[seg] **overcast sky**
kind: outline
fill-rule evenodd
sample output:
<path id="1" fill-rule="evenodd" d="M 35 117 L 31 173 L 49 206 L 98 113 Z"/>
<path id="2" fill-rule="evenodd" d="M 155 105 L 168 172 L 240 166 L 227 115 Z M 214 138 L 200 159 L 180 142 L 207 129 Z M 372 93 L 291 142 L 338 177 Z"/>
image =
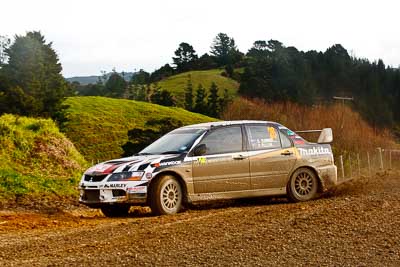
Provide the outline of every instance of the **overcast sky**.
<path id="1" fill-rule="evenodd" d="M 141 1 L 105 0 L 6 0 L 1 3 L 0 24 L 0 35 L 7 35 L 11 37 L 16 34 L 23 35 L 26 31 L 39 30 L 45 35 L 47 41 L 51 41 L 61 60 L 64 77 L 100 74 L 101 70 L 111 71 L 115 67 L 117 71 L 132 71 L 142 68 L 150 72 L 164 64 L 169 63 L 180 42 L 189 42 L 200 55 L 209 51 L 212 41 L 217 33 L 223 32 L 234 38 L 240 51 L 247 52 L 255 40 L 277 39 L 287 46 L 294 46 L 301 50 L 313 50 L 324 51 L 333 44 L 340 43 L 353 55 L 374 60 L 381 58 L 387 64 L 396 67 L 400 66 L 400 23 L 399 18 L 400 4 L 396 1 L 383 0 L 377 1 L 305 0 L 281 1 L 253 0 L 240 1 L 230 0 L 145 0 Z"/>

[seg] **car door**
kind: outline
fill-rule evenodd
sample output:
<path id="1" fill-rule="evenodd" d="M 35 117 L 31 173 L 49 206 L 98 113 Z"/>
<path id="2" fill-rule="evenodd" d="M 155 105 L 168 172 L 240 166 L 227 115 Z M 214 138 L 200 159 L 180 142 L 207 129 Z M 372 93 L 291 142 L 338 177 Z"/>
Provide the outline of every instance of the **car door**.
<path id="1" fill-rule="evenodd" d="M 194 189 L 195 193 L 203 193 L 222 192 L 246 190 L 250 189 L 249 164 L 249 160 L 247 154 L 244 150 L 244 137 L 241 125 L 234 125 L 230 126 L 225 126 L 211 129 L 199 143 L 198 145 L 206 145 L 206 151 L 203 155 L 194 157 L 192 163 Z"/>
<path id="2" fill-rule="evenodd" d="M 256 124 L 252 125 L 246 125 L 247 143 L 249 153 L 251 189 L 264 189 L 281 188 L 286 186 L 287 178 L 290 172 L 294 166 L 297 158 L 296 151 L 289 138 L 282 133 L 272 124 Z"/>

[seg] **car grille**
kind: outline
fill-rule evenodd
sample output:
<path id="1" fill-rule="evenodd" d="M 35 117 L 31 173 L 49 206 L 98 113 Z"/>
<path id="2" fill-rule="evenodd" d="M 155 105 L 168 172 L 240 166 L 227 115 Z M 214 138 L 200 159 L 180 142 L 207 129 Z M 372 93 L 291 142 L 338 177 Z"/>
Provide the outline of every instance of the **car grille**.
<path id="1" fill-rule="evenodd" d="M 85 190 L 83 196 L 82 195 L 82 200 L 87 201 L 99 201 L 100 191 L 98 190 Z"/>
<path id="2" fill-rule="evenodd" d="M 117 197 L 126 196 L 126 192 L 124 190 L 118 189 L 113 189 L 112 191 L 113 197 Z"/>
<path id="3" fill-rule="evenodd" d="M 99 182 L 103 180 L 104 180 L 107 175 L 99 175 L 95 176 L 91 175 L 85 175 L 84 177 L 84 181 Z"/>

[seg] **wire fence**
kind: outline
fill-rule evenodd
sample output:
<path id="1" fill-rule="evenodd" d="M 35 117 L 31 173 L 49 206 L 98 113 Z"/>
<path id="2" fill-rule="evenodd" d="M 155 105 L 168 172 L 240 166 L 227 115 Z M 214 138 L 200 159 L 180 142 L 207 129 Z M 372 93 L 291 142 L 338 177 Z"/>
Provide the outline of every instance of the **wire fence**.
<path id="1" fill-rule="evenodd" d="M 335 157 L 335 163 L 338 169 L 338 180 L 341 181 L 363 176 L 371 177 L 380 171 L 396 170 L 400 170 L 400 150 L 392 149 L 383 149 L 379 147 L 376 150 L 367 152 L 359 153 L 349 153 Z"/>

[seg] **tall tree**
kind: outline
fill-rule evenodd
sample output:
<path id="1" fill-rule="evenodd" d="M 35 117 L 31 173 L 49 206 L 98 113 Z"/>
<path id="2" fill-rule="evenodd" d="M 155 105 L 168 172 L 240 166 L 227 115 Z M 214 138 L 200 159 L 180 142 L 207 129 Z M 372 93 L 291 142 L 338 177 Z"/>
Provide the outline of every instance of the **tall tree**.
<path id="1" fill-rule="evenodd" d="M 47 43 L 43 35 L 39 32 L 29 32 L 24 36 L 15 36 L 15 40 L 11 46 L 5 50 L 5 54 L 8 58 L 8 62 L 1 70 L 8 79 L 11 86 L 4 91 L 2 99 L 8 103 L 14 102 L 16 107 L 13 112 L 25 115 L 42 116 L 52 116 L 59 110 L 61 103 L 67 92 L 67 83 L 61 74 L 62 68 L 61 64 L 56 53 L 52 47 L 52 43 Z"/>
<path id="2" fill-rule="evenodd" d="M 241 81 L 239 89 L 239 93 L 246 96 L 251 97 L 256 97 L 263 98 L 268 100 L 272 100 L 273 93 L 271 71 L 271 62 L 268 58 L 264 57 L 257 57 L 250 60 L 249 59 L 248 66 L 244 68 L 244 72 L 241 77 Z"/>
<path id="3" fill-rule="evenodd" d="M 229 64 L 234 64 L 240 61 L 242 57 L 242 55 L 238 50 L 235 44 L 235 43 L 234 39 L 228 36 L 227 34 L 223 33 L 219 33 L 214 39 L 211 48 L 211 54 L 214 55 L 219 66 L 223 66 Z"/>
<path id="4" fill-rule="evenodd" d="M 268 50 L 268 46 L 266 41 L 264 40 L 258 40 L 253 43 L 253 47 L 248 51 L 247 56 L 250 57 L 255 58 L 260 57 L 264 57 L 268 55 L 268 53 L 266 53 Z"/>
<path id="5" fill-rule="evenodd" d="M 268 41 L 267 46 L 269 50 L 269 51 L 274 52 L 278 52 L 278 51 L 283 49 L 284 47 L 282 43 L 280 41 L 271 39 L 271 40 Z M 258 46 L 263 47 L 264 45 L 265 44 L 261 42 L 258 42 L 254 44 L 256 45 L 254 46 Z"/>
<path id="6" fill-rule="evenodd" d="M 151 73 L 150 78 L 150 82 L 156 82 L 173 75 L 175 72 L 175 71 L 169 64 L 165 64 L 165 65 Z"/>
<path id="7" fill-rule="evenodd" d="M 153 91 L 152 86 L 151 84 L 147 84 L 145 87 L 145 101 L 147 102 L 151 102 L 151 96 Z M 157 82 L 155 85 L 156 89 L 158 86 Z"/>
<path id="8" fill-rule="evenodd" d="M 129 90 L 130 88 L 130 96 L 129 98 L 134 100 L 141 101 L 146 101 L 146 89 L 145 85 L 135 84 L 131 85 L 130 84 Z"/>
<path id="9" fill-rule="evenodd" d="M 136 100 L 137 93 L 140 87 L 140 85 L 136 84 L 132 84 L 128 86 L 128 93 L 129 91 L 128 99 L 135 100 Z"/>
<path id="10" fill-rule="evenodd" d="M 149 87 L 147 89 L 147 94 L 149 101 L 149 102 L 159 104 L 161 104 L 162 100 L 161 99 L 161 92 L 162 88 L 160 87 L 158 83 L 154 83 L 153 86 L 149 85 Z M 150 90 L 152 91 L 149 91 Z"/>
<path id="11" fill-rule="evenodd" d="M 351 68 L 351 59 L 347 51 L 341 44 L 336 44 L 326 50 L 324 54 L 324 63 L 323 68 L 325 71 L 326 77 L 324 86 L 325 88 L 325 96 L 331 98 L 335 93 L 348 94 L 351 90 L 350 80 L 349 72 Z M 342 92 L 337 92 L 340 90 Z"/>
<path id="12" fill-rule="evenodd" d="M 199 58 L 198 57 L 195 51 L 191 45 L 187 43 L 183 42 L 181 42 L 177 50 L 175 52 L 175 56 L 177 57 L 173 57 L 173 61 L 176 66 L 177 70 L 180 72 L 188 71 L 193 69 L 195 61 Z"/>
<path id="13" fill-rule="evenodd" d="M 133 84 L 146 84 L 150 82 L 150 74 L 142 69 L 141 68 L 138 72 L 134 73 L 131 79 L 130 83 Z"/>
<path id="14" fill-rule="evenodd" d="M 395 120 L 398 122 L 399 122 L 400 122 L 400 105 L 397 104 L 400 103 L 400 66 L 398 69 L 393 72 L 393 106 L 394 112 L 393 110 Z M 400 141 L 400 123 L 399 123 L 398 130 L 398 138 Z"/>
<path id="15" fill-rule="evenodd" d="M 159 104 L 166 106 L 176 106 L 176 101 L 172 94 L 168 91 L 163 89 L 162 91 L 161 89 L 161 102 Z"/>
<path id="16" fill-rule="evenodd" d="M 196 97 L 194 109 L 195 112 L 203 114 L 207 114 L 207 105 L 205 101 L 205 100 L 207 96 L 206 91 L 202 85 L 200 83 L 196 91 Z"/>
<path id="17" fill-rule="evenodd" d="M 230 95 L 229 97 L 229 93 L 227 89 L 224 89 L 224 91 L 223 96 L 219 98 L 219 102 L 220 114 L 221 114 L 231 100 Z"/>
<path id="18" fill-rule="evenodd" d="M 191 75 L 188 75 L 187 84 L 186 83 L 185 94 L 185 99 L 184 106 L 186 110 L 192 111 L 193 109 L 193 86 L 191 78 Z"/>
<path id="19" fill-rule="evenodd" d="M 199 70 L 205 70 L 217 68 L 218 66 L 217 62 L 215 61 L 215 57 L 211 56 L 206 53 L 205 53 L 196 61 L 195 68 Z"/>
<path id="20" fill-rule="evenodd" d="M 161 88 L 157 83 L 154 85 L 154 89 L 152 94 L 150 97 L 150 101 L 153 103 L 165 106 L 175 106 L 176 104 L 176 102 L 174 98 L 170 92 Z"/>
<path id="21" fill-rule="evenodd" d="M 126 82 L 117 72 L 113 71 L 113 72 L 108 79 L 105 85 L 105 88 L 108 96 L 113 97 L 119 98 L 124 96 L 125 91 L 127 84 Z"/>
<path id="22" fill-rule="evenodd" d="M 217 117 L 220 111 L 219 104 L 218 88 L 214 81 L 210 86 L 207 104 L 208 104 L 208 111 L 207 115 L 211 116 L 212 117 Z"/>

